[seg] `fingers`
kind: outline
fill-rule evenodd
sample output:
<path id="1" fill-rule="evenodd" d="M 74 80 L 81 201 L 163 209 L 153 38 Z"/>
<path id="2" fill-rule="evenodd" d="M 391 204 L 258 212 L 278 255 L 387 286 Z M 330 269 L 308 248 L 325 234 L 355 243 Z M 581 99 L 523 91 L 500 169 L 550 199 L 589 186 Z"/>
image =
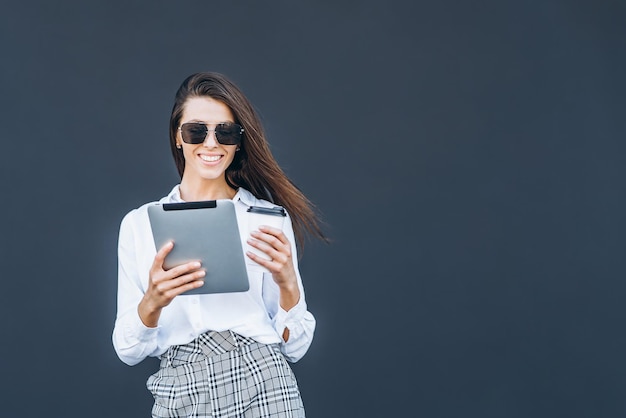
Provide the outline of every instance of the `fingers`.
<path id="1" fill-rule="evenodd" d="M 266 254 L 271 258 L 269 260 L 252 252 L 247 252 L 248 257 L 271 272 L 276 274 L 289 269 L 291 265 L 291 246 L 289 241 L 281 230 L 271 227 L 261 226 L 259 231 L 252 232 L 248 244 Z"/>
<path id="2" fill-rule="evenodd" d="M 155 256 L 150 272 L 148 289 L 146 295 L 153 305 L 161 308 L 168 305 L 174 297 L 189 290 L 200 287 L 205 283 L 201 279 L 207 274 L 201 267 L 201 263 L 197 261 L 193 261 L 165 270 L 163 266 L 166 256 L 170 253 L 174 246 L 173 242 L 170 241 L 161 247 Z"/>
<path id="3" fill-rule="evenodd" d="M 155 286 L 157 293 L 162 295 L 166 298 L 171 300 L 176 296 L 186 291 L 202 286 L 205 282 L 201 279 L 207 274 L 204 270 L 198 270 L 166 280 L 156 283 Z"/>
<path id="4" fill-rule="evenodd" d="M 194 261 L 177 266 L 167 270 L 162 270 L 162 269 L 152 272 L 150 277 L 152 283 L 156 286 L 166 283 L 168 287 L 174 287 L 188 281 L 188 279 L 198 279 L 205 276 L 205 271 L 200 269 L 201 263 Z"/>
<path id="5" fill-rule="evenodd" d="M 268 260 L 268 259 L 260 256 L 254 252 L 248 251 L 246 253 L 248 257 L 261 266 L 266 268 L 271 274 L 279 273 L 285 264 L 286 263 L 281 263 L 277 260 L 272 258 Z"/>
<path id="6" fill-rule="evenodd" d="M 289 259 L 290 255 L 288 249 L 284 250 L 287 252 L 279 251 L 273 247 L 268 244 L 261 241 L 251 239 L 247 241 L 249 245 L 259 250 L 267 255 L 265 258 L 253 252 L 248 252 L 257 256 L 252 260 L 257 261 L 257 259 L 266 260 L 268 256 L 271 261 L 277 262 L 283 264 Z"/>
<path id="7" fill-rule="evenodd" d="M 272 227 L 263 225 L 258 228 L 261 232 L 272 236 L 278 241 L 285 245 L 289 245 L 290 243 L 289 241 L 281 229 L 279 229 Z"/>
<path id="8" fill-rule="evenodd" d="M 206 273 L 203 269 L 199 270 L 194 266 L 199 265 L 199 263 L 188 263 L 183 266 L 179 266 L 168 271 L 161 270 L 150 276 L 149 285 L 145 295 L 146 300 L 153 306 L 160 309 L 170 304 L 175 297 L 189 290 L 200 287 L 205 283 L 202 279 Z M 186 267 L 186 269 L 192 268 L 192 271 L 185 270 L 185 274 L 176 276 L 172 276 L 172 271 L 176 270 L 180 271 L 179 267 Z"/>
<path id="9" fill-rule="evenodd" d="M 184 274 L 197 270 L 201 267 L 201 262 L 193 261 L 173 267 L 165 271 L 170 279 L 181 276 Z"/>
<path id="10" fill-rule="evenodd" d="M 170 240 L 168 243 L 164 244 L 155 256 L 152 267 L 150 271 L 150 276 L 154 282 L 158 282 L 164 280 L 169 280 L 200 268 L 201 264 L 197 261 L 193 261 L 165 270 L 163 265 L 166 257 L 174 247 L 174 243 Z"/>
<path id="11" fill-rule="evenodd" d="M 247 256 L 255 262 L 266 269 L 271 273 L 274 280 L 279 286 L 293 287 L 297 282 L 297 277 L 292 260 L 291 259 L 290 247 L 287 247 L 287 252 L 278 251 L 267 244 L 263 242 L 250 239 L 248 243 L 252 246 L 264 252 L 272 258 L 269 260 L 251 251 L 246 252 Z"/>
<path id="12" fill-rule="evenodd" d="M 153 270 L 159 269 L 163 269 L 163 264 L 166 257 L 172 250 L 174 245 L 173 241 L 169 241 L 161 247 L 157 253 L 154 259 L 152 267 Z"/>
<path id="13" fill-rule="evenodd" d="M 289 256 L 291 255 L 291 244 L 287 238 L 281 230 L 271 227 L 261 226 L 259 231 L 252 232 L 250 236 L 266 244 L 264 247 L 258 247 L 261 251 L 267 252 L 266 249 L 269 250 L 273 249 Z"/>

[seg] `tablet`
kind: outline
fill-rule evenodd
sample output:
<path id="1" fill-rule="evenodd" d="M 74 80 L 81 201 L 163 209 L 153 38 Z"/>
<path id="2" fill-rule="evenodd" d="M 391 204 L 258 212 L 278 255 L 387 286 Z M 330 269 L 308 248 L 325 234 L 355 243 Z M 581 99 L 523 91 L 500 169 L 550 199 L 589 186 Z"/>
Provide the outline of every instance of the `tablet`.
<path id="1" fill-rule="evenodd" d="M 148 213 L 154 240 L 157 250 L 170 240 L 174 241 L 174 247 L 163 262 L 165 270 L 190 261 L 199 260 L 206 271 L 203 286 L 183 293 L 183 295 L 237 292 L 243 292 L 249 290 L 249 285 L 244 254 L 237 222 L 234 204 L 231 200 L 215 200 L 209 201 L 174 203 L 155 203 L 148 206 Z"/>

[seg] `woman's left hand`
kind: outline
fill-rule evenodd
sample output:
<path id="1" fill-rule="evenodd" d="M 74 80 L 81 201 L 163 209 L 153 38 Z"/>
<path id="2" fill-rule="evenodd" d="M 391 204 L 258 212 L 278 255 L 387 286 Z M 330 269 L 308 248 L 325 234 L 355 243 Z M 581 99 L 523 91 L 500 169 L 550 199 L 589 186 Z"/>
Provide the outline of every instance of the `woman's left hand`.
<path id="1" fill-rule="evenodd" d="M 292 257 L 291 244 L 283 232 L 279 229 L 267 226 L 260 226 L 259 231 L 251 232 L 252 239 L 248 239 L 248 243 L 269 256 L 270 261 L 250 251 L 247 252 L 248 257 L 271 272 L 274 280 L 281 288 L 290 288 L 297 285 L 297 280 Z"/>
<path id="2" fill-rule="evenodd" d="M 280 291 L 280 305 L 283 310 L 288 311 L 298 303 L 300 295 L 294 264 L 292 258 L 291 243 L 280 229 L 267 226 L 259 226 L 259 232 L 251 232 L 252 238 L 246 241 L 253 247 L 263 252 L 269 256 L 270 261 L 250 251 L 247 251 L 247 256 L 260 265 L 268 269 L 272 274 L 273 279 L 279 287 Z M 289 338 L 289 329 L 285 328 L 282 334 L 283 340 L 286 342 Z"/>

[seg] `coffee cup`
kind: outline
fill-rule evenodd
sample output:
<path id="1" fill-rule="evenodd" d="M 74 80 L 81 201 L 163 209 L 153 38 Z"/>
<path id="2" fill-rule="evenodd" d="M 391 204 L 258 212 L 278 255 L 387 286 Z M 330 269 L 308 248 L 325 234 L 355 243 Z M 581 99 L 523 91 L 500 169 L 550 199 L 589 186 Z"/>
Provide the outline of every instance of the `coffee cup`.
<path id="1" fill-rule="evenodd" d="M 267 226 L 282 230 L 286 216 L 284 208 L 278 206 L 270 208 L 266 207 L 252 206 L 247 210 L 248 214 L 248 236 L 253 232 L 258 231 L 260 226 Z M 247 243 L 248 250 L 261 257 L 267 260 L 272 259 L 269 255 L 262 251 L 248 244 Z M 268 270 L 253 261 L 249 259 L 250 262 L 263 271 L 268 272 Z"/>

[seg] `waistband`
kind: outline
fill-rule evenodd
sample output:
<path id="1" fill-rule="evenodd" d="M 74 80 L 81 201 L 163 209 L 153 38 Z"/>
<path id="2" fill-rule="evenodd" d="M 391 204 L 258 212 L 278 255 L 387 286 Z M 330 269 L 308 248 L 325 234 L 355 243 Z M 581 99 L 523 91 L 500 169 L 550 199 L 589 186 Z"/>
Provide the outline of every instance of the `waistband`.
<path id="1" fill-rule="evenodd" d="M 202 334 L 188 344 L 172 346 L 160 356 L 161 362 L 161 367 L 170 367 L 199 361 L 209 357 L 220 355 L 228 352 L 238 350 L 243 347 L 256 343 L 256 341 L 248 337 L 242 336 L 229 330 L 220 332 L 214 331 L 210 331 Z"/>

